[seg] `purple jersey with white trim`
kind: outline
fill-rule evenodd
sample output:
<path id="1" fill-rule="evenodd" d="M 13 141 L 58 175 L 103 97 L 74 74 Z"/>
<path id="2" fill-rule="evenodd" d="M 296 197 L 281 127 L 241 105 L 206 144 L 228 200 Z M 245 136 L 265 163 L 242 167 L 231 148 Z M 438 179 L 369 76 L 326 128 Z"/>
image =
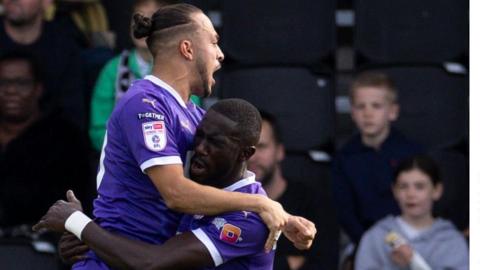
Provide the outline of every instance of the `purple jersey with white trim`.
<path id="1" fill-rule="evenodd" d="M 230 270 L 246 269 L 255 270 L 268 270 L 273 268 L 274 251 L 267 253 L 264 252 L 264 245 L 269 233 L 268 229 L 261 219 L 256 213 L 243 211 L 236 211 L 214 216 L 185 215 L 182 219 L 179 228 L 179 233 L 190 231 L 206 246 L 215 264 L 215 269 Z M 224 190 L 255 194 L 267 195 L 259 182 L 255 182 L 255 177 L 253 173 L 248 172 L 247 178 L 243 179 L 228 187 Z"/>
<path id="2" fill-rule="evenodd" d="M 177 229 L 182 214 L 169 210 L 150 178 L 145 173 L 146 169 L 155 165 L 186 164 L 187 152 L 193 150 L 193 139 L 196 129 L 204 114 L 203 110 L 190 102 L 185 104 L 178 94 L 168 85 L 154 76 L 148 76 L 143 80 L 136 81 L 118 103 L 109 120 L 97 178 L 98 197 L 94 202 L 94 215 L 97 223 L 102 227 L 110 231 L 153 244 L 161 244 L 173 236 Z"/>

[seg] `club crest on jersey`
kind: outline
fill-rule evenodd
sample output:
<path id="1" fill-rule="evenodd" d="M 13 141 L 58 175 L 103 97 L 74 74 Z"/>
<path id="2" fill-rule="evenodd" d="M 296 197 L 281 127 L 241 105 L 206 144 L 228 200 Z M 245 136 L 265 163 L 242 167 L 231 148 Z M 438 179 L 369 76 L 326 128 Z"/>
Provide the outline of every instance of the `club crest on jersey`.
<path id="1" fill-rule="evenodd" d="M 240 236 L 241 236 L 241 232 L 242 232 L 240 228 L 231 224 L 227 223 L 225 224 L 224 224 L 222 229 L 220 233 L 220 240 L 230 243 L 236 243 L 242 240 Z"/>
<path id="2" fill-rule="evenodd" d="M 146 143 L 147 148 L 153 151 L 160 151 L 164 149 L 166 145 L 167 140 L 166 133 L 166 129 L 164 121 L 156 121 L 152 122 L 147 122 L 142 124 L 142 129 L 144 137 L 145 145 Z"/>

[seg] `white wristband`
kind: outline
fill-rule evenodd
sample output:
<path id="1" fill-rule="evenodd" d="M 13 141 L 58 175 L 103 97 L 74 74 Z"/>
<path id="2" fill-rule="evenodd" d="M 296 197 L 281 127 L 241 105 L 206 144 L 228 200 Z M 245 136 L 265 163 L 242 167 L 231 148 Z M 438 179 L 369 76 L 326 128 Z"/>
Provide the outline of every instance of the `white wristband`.
<path id="1" fill-rule="evenodd" d="M 70 215 L 65 222 L 65 229 L 70 232 L 74 234 L 77 238 L 81 240 L 81 233 L 88 223 L 92 221 L 90 218 L 80 211 L 76 211 Z"/>

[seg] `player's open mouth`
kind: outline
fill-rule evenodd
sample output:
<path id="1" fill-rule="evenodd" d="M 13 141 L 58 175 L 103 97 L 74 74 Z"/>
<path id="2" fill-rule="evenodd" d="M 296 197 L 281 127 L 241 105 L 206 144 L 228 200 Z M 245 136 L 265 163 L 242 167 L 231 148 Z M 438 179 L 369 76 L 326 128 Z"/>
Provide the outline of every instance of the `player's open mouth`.
<path id="1" fill-rule="evenodd" d="M 204 170 L 206 168 L 205 163 L 201 160 L 197 158 L 195 159 L 196 158 L 192 159 L 191 168 L 190 168 L 192 172 L 198 172 Z"/>

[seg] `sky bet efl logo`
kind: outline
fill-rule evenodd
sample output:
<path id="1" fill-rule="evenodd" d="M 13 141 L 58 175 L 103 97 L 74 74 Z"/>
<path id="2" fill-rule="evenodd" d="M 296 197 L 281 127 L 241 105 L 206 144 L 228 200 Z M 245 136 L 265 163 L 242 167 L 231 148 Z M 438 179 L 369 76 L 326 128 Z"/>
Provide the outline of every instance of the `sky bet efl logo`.
<path id="1" fill-rule="evenodd" d="M 144 141 L 148 149 L 155 151 L 160 151 L 164 149 L 166 145 L 166 129 L 163 121 L 155 121 L 142 124 L 142 129 L 144 137 Z"/>

